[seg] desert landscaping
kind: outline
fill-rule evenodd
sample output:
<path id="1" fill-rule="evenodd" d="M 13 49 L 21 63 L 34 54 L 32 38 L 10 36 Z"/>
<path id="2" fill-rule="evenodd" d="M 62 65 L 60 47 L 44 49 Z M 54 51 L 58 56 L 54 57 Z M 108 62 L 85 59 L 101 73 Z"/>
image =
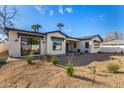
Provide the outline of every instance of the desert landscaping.
<path id="1" fill-rule="evenodd" d="M 0 86 L 1 88 L 6 87 L 17 87 L 26 88 L 30 87 L 35 88 L 44 88 L 42 87 L 49 88 L 93 88 L 91 87 L 100 88 L 105 88 L 103 87 L 110 88 L 117 88 L 124 87 L 124 62 L 123 64 L 124 59 L 124 55 L 122 54 L 113 54 L 101 53 L 99 54 L 86 54 L 74 55 L 73 57 L 74 71 L 74 75 L 71 77 L 67 75 L 66 70 L 66 65 L 70 56 L 70 55 L 57 56 L 58 61 L 56 65 L 54 65 L 50 62 L 45 61 L 36 59 L 32 61 L 32 64 L 29 64 L 26 60 L 22 59 L 17 61 L 8 62 L 0 67 Z M 109 63 L 116 64 L 117 64 L 121 67 L 120 68 L 117 73 L 109 73 L 106 67 Z M 95 82 L 94 81 L 94 77 L 93 73 L 89 70 L 88 66 L 94 66 L 96 67 Z"/>

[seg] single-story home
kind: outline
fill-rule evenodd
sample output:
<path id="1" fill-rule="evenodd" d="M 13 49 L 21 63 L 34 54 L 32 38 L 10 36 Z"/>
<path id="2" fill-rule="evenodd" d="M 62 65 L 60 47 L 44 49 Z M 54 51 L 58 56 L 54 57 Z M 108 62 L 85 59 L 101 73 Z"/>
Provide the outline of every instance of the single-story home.
<path id="1" fill-rule="evenodd" d="M 85 37 L 77 38 L 71 37 L 67 35 L 61 31 L 54 31 L 42 33 L 40 32 L 35 32 L 18 29 L 10 28 L 5 28 L 8 32 L 9 42 L 8 40 L 8 45 L 9 55 L 13 57 L 17 57 L 29 55 L 31 52 L 34 55 L 43 55 L 47 54 L 52 55 L 56 55 L 65 54 L 71 52 L 81 52 L 96 53 L 100 51 L 100 43 L 102 42 L 102 38 L 98 35 L 89 36 Z"/>
<path id="2" fill-rule="evenodd" d="M 124 40 L 111 40 L 113 41 L 109 41 L 107 42 L 101 43 L 101 52 L 105 52 L 118 53 L 124 53 Z"/>

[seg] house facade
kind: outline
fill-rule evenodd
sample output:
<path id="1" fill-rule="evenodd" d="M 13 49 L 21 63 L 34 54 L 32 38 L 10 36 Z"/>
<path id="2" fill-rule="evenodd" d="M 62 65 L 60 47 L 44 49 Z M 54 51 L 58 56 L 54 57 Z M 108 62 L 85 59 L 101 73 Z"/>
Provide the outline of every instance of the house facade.
<path id="1" fill-rule="evenodd" d="M 59 55 L 68 53 L 73 52 L 83 52 L 92 53 L 96 53 L 100 51 L 100 44 L 102 41 L 101 37 L 98 35 L 89 36 L 85 37 L 77 38 L 71 37 L 67 35 L 60 31 L 54 31 L 43 33 L 37 32 L 33 32 L 24 30 L 9 28 L 5 28 L 8 32 L 9 41 L 8 44 L 9 55 L 13 57 L 17 57 L 29 55 L 31 52 L 34 55 L 43 55 L 47 54 L 52 55 Z"/>

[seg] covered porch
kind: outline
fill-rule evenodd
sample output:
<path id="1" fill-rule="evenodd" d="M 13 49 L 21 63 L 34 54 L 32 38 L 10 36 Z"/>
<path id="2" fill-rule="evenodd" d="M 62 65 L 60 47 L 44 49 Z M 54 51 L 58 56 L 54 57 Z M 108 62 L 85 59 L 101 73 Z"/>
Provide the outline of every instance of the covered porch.
<path id="1" fill-rule="evenodd" d="M 75 38 L 67 38 L 66 41 L 66 53 L 75 53 L 80 52 L 80 49 L 78 48 L 79 40 Z"/>

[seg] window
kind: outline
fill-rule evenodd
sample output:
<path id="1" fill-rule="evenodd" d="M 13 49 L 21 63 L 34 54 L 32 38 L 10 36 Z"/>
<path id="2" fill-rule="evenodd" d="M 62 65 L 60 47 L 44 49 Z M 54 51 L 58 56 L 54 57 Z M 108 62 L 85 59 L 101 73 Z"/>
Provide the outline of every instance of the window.
<path id="1" fill-rule="evenodd" d="M 76 48 L 76 43 L 73 43 L 73 47 Z"/>
<path id="2" fill-rule="evenodd" d="M 99 43 L 97 42 L 94 43 L 94 48 L 99 48 Z"/>
<path id="3" fill-rule="evenodd" d="M 89 48 L 89 42 L 85 42 L 85 48 Z"/>
<path id="4" fill-rule="evenodd" d="M 60 39 L 53 39 L 53 50 L 62 50 L 62 40 Z"/>
<path id="5" fill-rule="evenodd" d="M 22 37 L 21 40 L 21 55 L 23 56 L 31 54 L 29 53 L 36 54 L 40 54 L 40 39 L 36 38 L 32 38 Z"/>

